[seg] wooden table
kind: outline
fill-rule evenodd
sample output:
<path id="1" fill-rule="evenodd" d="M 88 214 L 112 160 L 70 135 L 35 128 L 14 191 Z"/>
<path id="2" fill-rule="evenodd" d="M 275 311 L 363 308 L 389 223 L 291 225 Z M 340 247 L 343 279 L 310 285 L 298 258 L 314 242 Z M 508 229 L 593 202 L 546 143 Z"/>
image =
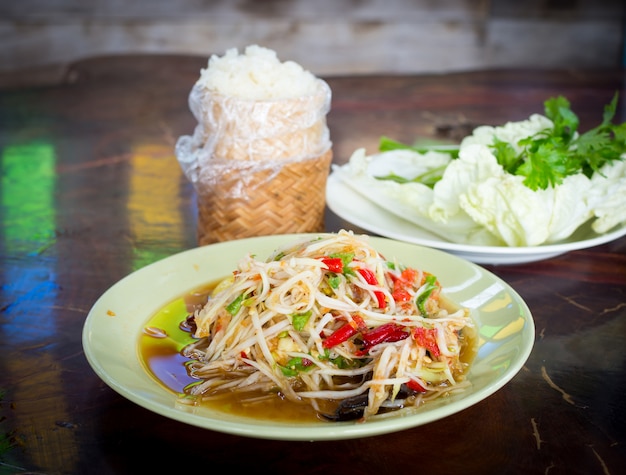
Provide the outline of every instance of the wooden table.
<path id="1" fill-rule="evenodd" d="M 536 343 L 527 364 L 510 383 L 482 402 L 446 419 L 402 432 L 356 440 L 320 442 L 291 442 L 244 438 L 188 426 L 143 409 L 117 394 L 97 377 L 86 361 L 81 344 L 82 325 L 95 300 L 119 279 L 149 263 L 195 246 L 195 193 L 182 175 L 172 150 L 178 136 L 192 132 L 195 122 L 187 106 L 187 96 L 207 58 L 176 56 L 99 57 L 52 69 L 52 75 L 26 75 L 0 90 L 0 163 L 2 174 L 0 213 L 0 333 L 2 342 L 0 376 L 0 473 L 114 474 L 180 470 L 213 473 L 228 471 L 313 474 L 419 473 L 424 474 L 618 474 L 626 464 L 626 238 L 536 263 L 485 267 L 510 284 L 527 301 L 536 321 Z M 327 77 L 334 94 L 329 123 L 337 163 L 345 162 L 355 148 L 364 147 L 373 153 L 382 134 L 407 142 L 417 137 L 456 138 L 476 124 L 499 124 L 542 111 L 543 100 L 560 93 L 570 99 L 584 130 L 599 122 L 603 107 L 617 91 L 626 96 L 625 71 L 494 71 L 422 76 Z M 352 227 L 328 211 L 327 230 Z M 616 120 L 626 121 L 623 101 Z"/>

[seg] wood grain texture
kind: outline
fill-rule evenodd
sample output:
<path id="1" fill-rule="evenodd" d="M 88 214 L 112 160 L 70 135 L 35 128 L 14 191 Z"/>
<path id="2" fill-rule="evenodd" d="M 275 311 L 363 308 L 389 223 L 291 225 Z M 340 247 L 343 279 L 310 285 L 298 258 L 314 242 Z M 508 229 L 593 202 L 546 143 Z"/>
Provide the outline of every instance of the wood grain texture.
<path id="1" fill-rule="evenodd" d="M 623 65 L 625 5 L 621 0 L 537 0 L 520 2 L 513 0 L 430 1 L 426 0 L 320 0 L 206 1 L 184 0 L 175 2 L 146 0 L 127 2 L 100 0 L 85 2 L 73 0 L 22 0 L 0 3 L 0 71 L 15 71 L 110 54 L 155 53 L 193 54 L 203 56 L 223 54 L 228 48 L 259 44 L 276 50 L 282 59 L 295 60 L 316 74 L 435 73 L 506 67 L 548 67 L 609 68 Z"/>
<path id="2" fill-rule="evenodd" d="M 138 55 L 127 57 L 103 57 L 69 64 L 52 84 L 0 89 L 0 159 L 2 182 L 0 208 L 0 334 L 3 342 L 0 363 L 0 435 L 7 444 L 0 456 L 0 471 L 11 473 L 112 474 L 199 469 L 214 471 L 258 471 L 310 474 L 419 473 L 510 474 L 617 474 L 626 464 L 626 384 L 626 238 L 540 262 L 510 266 L 485 266 L 519 292 L 531 308 L 537 330 L 535 346 L 527 364 L 511 382 L 486 400 L 444 420 L 394 434 L 358 440 L 313 443 L 252 440 L 187 426 L 144 410 L 107 387 L 91 370 L 82 352 L 81 330 L 90 307 L 106 289 L 134 270 L 156 260 L 196 246 L 195 194 L 179 168 L 172 150 L 178 136 L 190 133 L 195 125 L 186 98 L 207 58 L 196 56 Z M 597 123 L 603 107 L 617 91 L 626 95 L 624 70 L 569 69 L 505 69 L 451 74 L 338 76 L 326 77 L 334 95 L 328 119 L 336 164 L 345 162 L 357 146 L 375 151 L 380 134 L 403 140 L 447 136 L 473 124 L 519 120 L 539 109 L 546 98 L 559 93 L 569 98 L 584 127 Z M 326 210 L 327 230 L 352 227 Z M 626 121 L 623 101 L 616 120 Z"/>

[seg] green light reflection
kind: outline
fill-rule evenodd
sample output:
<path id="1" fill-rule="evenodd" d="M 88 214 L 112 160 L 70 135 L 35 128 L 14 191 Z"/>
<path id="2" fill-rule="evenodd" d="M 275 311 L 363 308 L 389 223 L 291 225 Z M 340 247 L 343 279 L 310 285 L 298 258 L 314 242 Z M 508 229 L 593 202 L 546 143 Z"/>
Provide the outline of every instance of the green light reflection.
<path id="1" fill-rule="evenodd" d="M 10 296 L 12 304 L 5 314 L 6 319 L 2 326 L 3 337 L 16 341 L 39 341 L 54 332 L 55 318 L 47 318 L 46 312 L 52 312 L 49 302 L 55 299 L 58 289 L 56 279 L 56 255 L 45 259 L 38 257 L 55 242 L 56 216 L 54 198 L 56 183 L 55 163 L 56 155 L 54 145 L 38 141 L 5 147 L 0 153 L 0 220 L 2 245 L 9 260 L 2 265 L 3 279 L 3 292 Z M 33 317 L 33 308 L 37 308 L 40 318 L 37 325 L 26 325 L 25 321 Z"/>
<path id="2" fill-rule="evenodd" d="M 2 205 L 2 224 L 4 245 L 9 255 L 24 254 L 39 254 L 55 241 L 55 232 L 54 188 L 56 184 L 55 163 L 56 159 L 54 146 L 46 142 L 34 142 L 25 144 L 8 146 L 2 152 L 0 166 L 1 185 L 0 190 L 0 201 Z"/>

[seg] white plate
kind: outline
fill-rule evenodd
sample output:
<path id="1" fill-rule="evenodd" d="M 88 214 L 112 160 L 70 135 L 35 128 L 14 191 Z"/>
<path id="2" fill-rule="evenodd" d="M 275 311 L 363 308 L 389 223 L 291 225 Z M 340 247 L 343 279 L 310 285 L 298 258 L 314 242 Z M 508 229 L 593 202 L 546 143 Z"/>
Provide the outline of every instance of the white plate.
<path id="1" fill-rule="evenodd" d="M 587 225 L 581 227 L 567 240 L 562 243 L 527 247 L 483 246 L 455 243 L 443 239 L 412 223 L 393 214 L 360 195 L 344 183 L 332 172 L 327 181 L 326 200 L 328 208 L 341 218 L 369 232 L 390 238 L 443 250 L 479 264 L 518 264 L 548 259 L 575 250 L 593 247 L 612 241 L 626 235 L 626 225 L 618 226 L 615 230 L 605 234 L 597 234 Z"/>
<path id="2" fill-rule="evenodd" d="M 143 327 L 154 314 L 173 300 L 190 291 L 231 273 L 240 259 L 249 251 L 263 259 L 280 246 L 304 237 L 300 235 L 281 235 L 246 239 L 205 246 L 174 255 L 140 269 L 115 284 L 97 300 L 85 321 L 82 338 L 84 352 L 92 368 L 102 380 L 121 395 L 141 406 L 169 418 L 192 425 L 221 432 L 257 438 L 288 440 L 326 440 L 356 438 L 393 432 L 432 422 L 466 409 L 493 394 L 515 376 L 528 358 L 534 343 L 535 329 L 530 311 L 519 295 L 503 281 L 483 268 L 445 252 L 379 237 L 371 238 L 371 243 L 389 259 L 397 257 L 398 261 L 434 273 L 443 285 L 443 292 L 453 301 L 470 308 L 479 332 L 478 353 L 467 376 L 472 386 L 459 394 L 422 405 L 411 414 L 395 415 L 363 423 L 355 422 L 281 423 L 235 416 L 204 407 L 181 407 L 176 404 L 176 394 L 166 388 L 144 369 L 138 354 L 138 343 Z"/>

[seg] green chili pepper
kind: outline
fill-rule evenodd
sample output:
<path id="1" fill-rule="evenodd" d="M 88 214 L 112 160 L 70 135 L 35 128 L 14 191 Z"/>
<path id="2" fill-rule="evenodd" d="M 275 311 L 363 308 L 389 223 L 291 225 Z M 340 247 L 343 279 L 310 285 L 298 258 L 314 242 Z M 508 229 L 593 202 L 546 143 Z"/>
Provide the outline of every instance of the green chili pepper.
<path id="1" fill-rule="evenodd" d="M 312 315 L 312 311 L 310 311 L 300 314 L 292 314 L 292 323 L 296 331 L 302 331 L 306 325 Z"/>
<path id="2" fill-rule="evenodd" d="M 226 305 L 226 310 L 233 316 L 235 316 L 239 311 L 243 302 L 244 294 L 241 294 L 227 306 Z"/>
<path id="3" fill-rule="evenodd" d="M 322 361 L 329 361 L 334 364 L 337 368 L 342 369 L 346 369 L 352 367 L 360 366 L 359 364 L 359 360 L 348 360 L 340 355 L 333 358 L 330 357 L 330 349 L 324 349 L 324 353 L 319 355 L 318 358 Z"/>
<path id="4" fill-rule="evenodd" d="M 339 286 L 342 278 L 335 274 L 334 274 L 327 276 L 328 283 L 332 289 L 337 289 Z"/>
<path id="5" fill-rule="evenodd" d="M 309 359 L 300 357 L 294 357 L 287 362 L 285 366 L 280 366 L 282 373 L 286 376 L 296 376 L 300 372 L 309 370 L 313 368 L 314 366 L 313 362 Z"/>
<path id="6" fill-rule="evenodd" d="M 437 278 L 433 275 L 428 275 L 425 280 L 426 287 L 423 293 L 418 296 L 416 300 L 416 304 L 419 310 L 423 316 L 428 316 L 425 307 L 425 302 L 436 288 L 436 284 Z"/>

